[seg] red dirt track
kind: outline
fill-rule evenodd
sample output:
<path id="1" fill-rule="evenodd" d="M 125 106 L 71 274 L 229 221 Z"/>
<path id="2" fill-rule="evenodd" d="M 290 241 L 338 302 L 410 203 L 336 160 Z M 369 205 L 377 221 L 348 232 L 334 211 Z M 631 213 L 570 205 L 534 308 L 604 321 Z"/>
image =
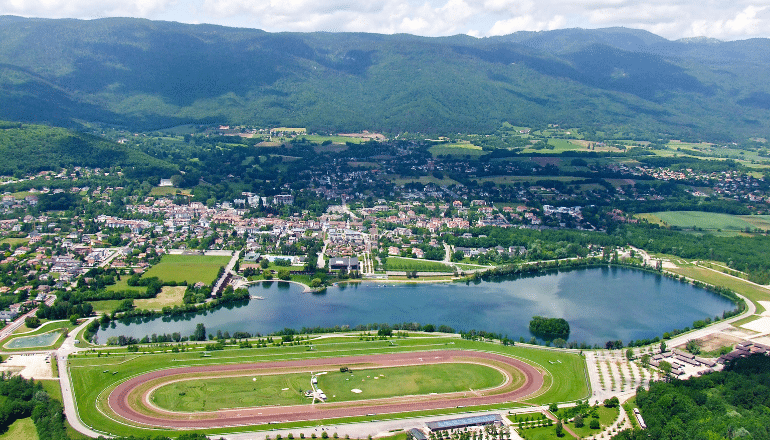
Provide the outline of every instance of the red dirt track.
<path id="1" fill-rule="evenodd" d="M 134 423 L 149 426 L 190 429 L 253 425 L 293 421 L 313 420 L 388 413 L 395 413 L 509 402 L 519 400 L 540 390 L 543 385 L 543 376 L 536 368 L 519 360 L 491 353 L 459 350 L 417 352 L 254 363 L 244 364 L 185 367 L 155 371 L 135 377 L 121 384 L 109 395 L 108 404 L 117 415 Z M 166 411 L 154 408 L 152 415 L 140 413 L 129 402 L 134 388 L 149 381 L 170 376 L 202 374 L 236 374 L 240 371 L 263 371 L 267 373 L 274 369 L 325 367 L 366 363 L 382 367 L 421 364 L 443 363 L 455 361 L 468 362 L 474 359 L 504 364 L 522 372 L 524 376 L 524 384 L 516 389 L 495 394 L 463 397 L 463 393 L 381 399 L 375 401 L 333 402 L 312 405 L 278 406 L 231 409 L 197 413 L 182 413 Z M 142 402 L 147 402 L 147 391 L 142 396 Z"/>

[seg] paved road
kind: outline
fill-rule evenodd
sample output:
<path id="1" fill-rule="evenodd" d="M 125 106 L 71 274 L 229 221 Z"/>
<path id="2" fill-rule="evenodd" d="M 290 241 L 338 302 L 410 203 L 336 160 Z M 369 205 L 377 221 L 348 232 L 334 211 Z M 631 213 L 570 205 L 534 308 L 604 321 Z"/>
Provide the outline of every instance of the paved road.
<path id="1" fill-rule="evenodd" d="M 82 424 L 75 404 L 72 389 L 71 380 L 67 363 L 68 356 L 82 349 L 75 346 L 76 338 L 77 334 L 96 318 L 91 318 L 86 320 L 79 326 L 75 329 L 71 331 L 60 348 L 56 350 L 56 354 L 60 379 L 65 416 L 70 425 L 77 431 L 90 437 L 97 437 L 104 434 L 94 431 Z"/>

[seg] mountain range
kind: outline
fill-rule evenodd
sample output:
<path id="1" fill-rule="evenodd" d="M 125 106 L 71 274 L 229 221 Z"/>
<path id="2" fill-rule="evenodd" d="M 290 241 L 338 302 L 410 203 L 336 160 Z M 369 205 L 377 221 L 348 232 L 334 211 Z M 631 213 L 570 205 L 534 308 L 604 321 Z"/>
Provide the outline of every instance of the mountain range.
<path id="1" fill-rule="evenodd" d="M 0 119 L 76 128 L 95 123 L 138 131 L 160 129 L 188 123 L 307 127 L 312 130 L 333 132 L 361 130 L 434 134 L 491 132 L 506 121 L 515 126 L 537 127 L 552 124 L 596 130 L 610 136 L 638 139 L 675 138 L 723 142 L 770 135 L 770 39 L 756 39 L 726 42 L 704 39 L 671 41 L 645 31 L 621 28 L 520 32 L 500 37 L 478 38 L 463 35 L 432 38 L 402 34 L 390 35 L 355 33 L 268 33 L 261 30 L 123 18 L 88 20 L 23 18 L 3 15 L 0 19 Z"/>

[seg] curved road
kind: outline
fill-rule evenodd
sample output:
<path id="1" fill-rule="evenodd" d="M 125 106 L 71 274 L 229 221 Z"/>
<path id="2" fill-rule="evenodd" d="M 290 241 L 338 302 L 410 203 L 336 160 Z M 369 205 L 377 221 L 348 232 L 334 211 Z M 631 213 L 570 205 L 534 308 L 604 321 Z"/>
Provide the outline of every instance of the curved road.
<path id="1" fill-rule="evenodd" d="M 457 350 L 445 351 L 419 352 L 292 361 L 176 368 L 152 372 L 132 378 L 118 386 L 109 396 L 109 406 L 120 416 L 137 424 L 174 428 L 206 428 L 254 425 L 275 422 L 298 421 L 414 411 L 479 405 L 514 401 L 539 391 L 543 385 L 543 376 L 536 368 L 519 360 L 491 353 Z M 327 367 L 345 364 L 365 363 L 383 366 L 397 366 L 406 364 L 435 363 L 464 360 L 471 358 L 482 359 L 506 364 L 524 373 L 524 384 L 517 389 L 487 396 L 468 397 L 454 396 L 437 396 L 432 400 L 426 400 L 424 395 L 421 401 L 394 399 L 376 404 L 363 402 L 342 402 L 338 404 L 304 405 L 231 409 L 197 414 L 164 412 L 151 415 L 138 412 L 129 402 L 137 400 L 132 394 L 134 388 L 150 380 L 183 374 L 231 372 L 242 370 L 271 370 L 277 368 L 306 367 Z"/>

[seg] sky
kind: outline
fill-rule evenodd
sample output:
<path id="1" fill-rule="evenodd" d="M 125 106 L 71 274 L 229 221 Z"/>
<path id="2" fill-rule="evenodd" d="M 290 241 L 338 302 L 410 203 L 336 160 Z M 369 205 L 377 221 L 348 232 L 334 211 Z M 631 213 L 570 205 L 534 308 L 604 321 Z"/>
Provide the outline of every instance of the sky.
<path id="1" fill-rule="evenodd" d="M 107 17 L 135 17 L 197 24 L 205 23 L 262 29 L 271 32 L 291 31 L 306 32 L 314 31 L 396 33 L 406 33 L 427 36 L 441 36 L 464 34 L 480 37 L 504 35 L 520 31 L 539 31 L 577 27 L 588 29 L 619 26 L 646 30 L 672 40 L 693 37 L 706 37 L 724 40 L 736 40 L 759 37 L 770 37 L 770 1 L 724 0 L 12 0 L 11 0 L 0 0 L 0 15 L 16 15 L 28 17 L 92 19 Z"/>

